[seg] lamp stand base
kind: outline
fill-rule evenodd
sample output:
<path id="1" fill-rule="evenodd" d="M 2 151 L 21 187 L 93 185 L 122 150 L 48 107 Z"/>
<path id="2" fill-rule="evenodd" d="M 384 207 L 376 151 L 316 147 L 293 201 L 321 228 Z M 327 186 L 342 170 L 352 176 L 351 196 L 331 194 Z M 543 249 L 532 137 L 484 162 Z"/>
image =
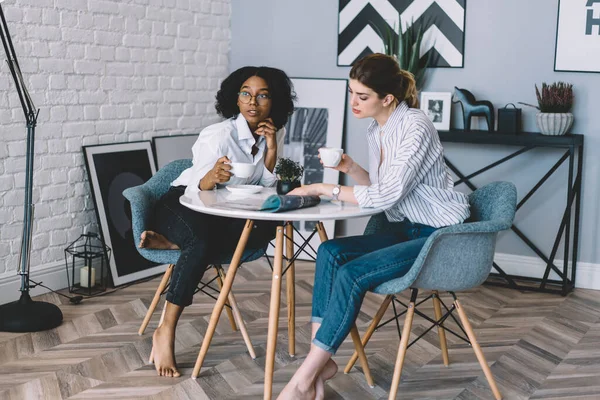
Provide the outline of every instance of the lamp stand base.
<path id="1" fill-rule="evenodd" d="M 56 327 L 61 324 L 63 317 L 62 313 L 59 307 L 50 303 L 37 301 L 33 301 L 28 292 L 22 292 L 19 300 L 0 306 L 0 331 L 9 332 L 34 332 L 48 330 Z"/>

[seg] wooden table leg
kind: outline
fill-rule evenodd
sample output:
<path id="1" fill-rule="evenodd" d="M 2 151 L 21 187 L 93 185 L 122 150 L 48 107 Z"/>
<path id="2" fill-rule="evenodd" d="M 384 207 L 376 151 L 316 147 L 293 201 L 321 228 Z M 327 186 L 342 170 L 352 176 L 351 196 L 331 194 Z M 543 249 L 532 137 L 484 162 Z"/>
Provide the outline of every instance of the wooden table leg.
<path id="1" fill-rule="evenodd" d="M 281 279 L 283 259 L 283 230 L 285 229 L 281 226 L 276 227 L 276 239 L 274 261 L 271 294 L 268 328 L 267 349 L 265 371 L 264 400 L 270 400 L 272 396 L 272 389 L 274 369 L 274 362 L 277 339 L 279 317 L 281 289 Z"/>
<path id="2" fill-rule="evenodd" d="M 196 379 L 199 374 L 217 325 L 222 311 L 230 293 L 237 269 L 239 266 L 250 234 L 254 224 L 252 220 L 247 220 L 239 240 L 228 270 L 226 277 L 211 316 L 194 369 L 191 378 Z"/>
<path id="3" fill-rule="evenodd" d="M 288 332 L 289 340 L 288 344 L 289 354 L 291 357 L 295 357 L 295 265 L 294 260 L 288 263 L 286 275 L 286 279 L 288 318 Z M 292 223 L 288 222 L 286 225 L 286 255 L 289 261 L 294 257 L 294 246 L 293 235 L 294 231 Z"/>

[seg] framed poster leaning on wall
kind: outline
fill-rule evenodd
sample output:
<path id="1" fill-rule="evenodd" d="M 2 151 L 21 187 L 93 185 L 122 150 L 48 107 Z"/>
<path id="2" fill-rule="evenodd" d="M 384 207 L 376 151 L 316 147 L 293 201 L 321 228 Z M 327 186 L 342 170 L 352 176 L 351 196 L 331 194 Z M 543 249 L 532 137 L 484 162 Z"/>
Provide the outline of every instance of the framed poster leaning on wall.
<path id="1" fill-rule="evenodd" d="M 98 221 L 103 239 L 112 250 L 113 256 L 109 261 L 109 265 L 113 281 L 116 286 L 161 273 L 166 270 L 167 265 L 161 265 L 148 261 L 139 254 L 136 248 L 137 244 L 133 237 L 131 213 L 129 204 L 122 193 L 125 189 L 143 184 L 155 174 L 156 169 L 150 140 L 106 145 L 84 146 L 83 150 Z"/>

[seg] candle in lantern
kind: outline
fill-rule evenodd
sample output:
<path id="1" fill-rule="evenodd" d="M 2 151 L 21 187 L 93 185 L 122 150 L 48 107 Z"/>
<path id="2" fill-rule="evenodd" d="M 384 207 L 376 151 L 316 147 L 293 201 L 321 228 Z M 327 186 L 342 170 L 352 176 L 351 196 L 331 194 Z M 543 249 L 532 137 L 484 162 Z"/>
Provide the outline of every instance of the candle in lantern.
<path id="1" fill-rule="evenodd" d="M 80 286 L 82 287 L 91 287 L 95 286 L 95 268 L 91 268 L 87 266 L 85 266 L 80 269 Z M 90 269 L 91 271 L 91 277 L 90 274 Z M 89 282 L 89 286 L 88 285 Z"/>

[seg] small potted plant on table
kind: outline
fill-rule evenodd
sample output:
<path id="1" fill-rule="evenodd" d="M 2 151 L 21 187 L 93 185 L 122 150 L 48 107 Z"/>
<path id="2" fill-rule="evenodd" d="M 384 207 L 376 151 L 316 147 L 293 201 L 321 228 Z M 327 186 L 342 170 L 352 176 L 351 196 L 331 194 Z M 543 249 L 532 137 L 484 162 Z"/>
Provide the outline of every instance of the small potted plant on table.
<path id="1" fill-rule="evenodd" d="M 274 171 L 278 178 L 277 187 L 277 194 L 286 194 L 296 188 L 301 186 L 301 179 L 305 168 L 299 163 L 294 161 L 289 158 L 280 158 L 278 161 Z"/>
<path id="2" fill-rule="evenodd" d="M 556 82 L 549 85 L 543 82 L 541 92 L 535 84 L 538 106 L 525 103 L 520 103 L 535 108 L 540 111 L 536 116 L 536 122 L 542 134 L 547 135 L 562 135 L 566 134 L 573 124 L 574 118 L 573 114 L 570 112 L 573 105 L 574 97 L 572 84 L 561 82 Z"/>

